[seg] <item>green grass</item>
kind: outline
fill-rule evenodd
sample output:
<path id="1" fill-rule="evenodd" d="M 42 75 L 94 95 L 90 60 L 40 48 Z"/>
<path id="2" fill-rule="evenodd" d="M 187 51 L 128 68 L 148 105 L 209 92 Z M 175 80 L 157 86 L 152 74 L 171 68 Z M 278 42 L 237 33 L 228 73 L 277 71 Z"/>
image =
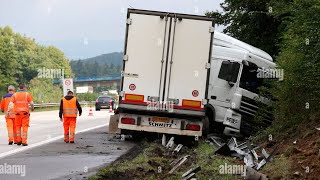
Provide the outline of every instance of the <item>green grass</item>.
<path id="1" fill-rule="evenodd" d="M 227 180 L 232 179 L 237 179 L 237 176 L 233 176 L 229 175 L 219 174 L 219 166 L 226 164 L 237 164 L 239 161 L 234 160 L 233 158 L 220 156 L 213 154 L 215 147 L 204 142 L 199 142 L 198 146 L 191 148 L 184 147 L 179 153 L 177 157 L 163 155 L 167 150 L 163 147 L 162 147 L 160 143 L 152 143 L 148 144 L 144 143 L 145 148 L 137 156 L 130 160 L 122 160 L 112 164 L 106 167 L 101 169 L 96 175 L 88 178 L 92 180 L 103 179 L 112 179 L 116 178 L 121 179 L 164 179 L 168 180 L 181 179 L 182 174 L 191 168 L 198 166 L 202 169 L 196 174 L 198 179 L 223 179 Z M 170 174 L 168 173 L 171 169 L 170 163 L 174 160 L 186 155 L 190 155 L 187 161 L 177 169 L 174 173 Z M 162 172 L 158 172 L 159 167 L 161 167 Z"/>
<path id="2" fill-rule="evenodd" d="M 288 177 L 291 175 L 290 171 L 291 165 L 292 167 L 290 160 L 284 155 L 280 155 L 274 157 L 272 162 L 268 163 L 262 168 L 262 172 L 266 174 L 272 179 L 282 179 Z"/>

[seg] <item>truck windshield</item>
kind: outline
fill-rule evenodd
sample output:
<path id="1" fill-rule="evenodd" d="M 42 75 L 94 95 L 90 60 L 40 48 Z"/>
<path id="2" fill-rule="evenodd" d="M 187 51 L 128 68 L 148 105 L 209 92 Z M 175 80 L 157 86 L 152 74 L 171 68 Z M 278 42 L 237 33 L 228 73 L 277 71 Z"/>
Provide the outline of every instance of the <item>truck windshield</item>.
<path id="1" fill-rule="evenodd" d="M 243 68 L 240 81 L 240 87 L 249 91 L 256 93 L 258 93 L 258 87 L 262 86 L 263 84 L 263 79 L 257 77 L 258 69 L 258 68 L 255 64 L 251 63 L 250 64 L 249 66 L 243 66 Z"/>

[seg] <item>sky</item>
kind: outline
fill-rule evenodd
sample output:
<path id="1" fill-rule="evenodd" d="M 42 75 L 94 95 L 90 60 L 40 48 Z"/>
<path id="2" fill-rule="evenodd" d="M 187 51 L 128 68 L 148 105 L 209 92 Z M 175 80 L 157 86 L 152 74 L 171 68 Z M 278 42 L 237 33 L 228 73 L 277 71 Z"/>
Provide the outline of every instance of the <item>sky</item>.
<path id="1" fill-rule="evenodd" d="M 0 0 L 0 27 L 7 26 L 12 27 L 14 31 L 35 39 L 39 44 L 56 46 L 64 52 L 69 59 L 80 59 L 97 56 L 105 53 L 118 52 L 123 51 L 124 42 L 126 14 L 127 8 L 143 9 L 161 11 L 203 15 L 207 11 L 221 11 L 219 4 L 224 0 Z M 217 27 L 219 32 L 223 28 Z"/>

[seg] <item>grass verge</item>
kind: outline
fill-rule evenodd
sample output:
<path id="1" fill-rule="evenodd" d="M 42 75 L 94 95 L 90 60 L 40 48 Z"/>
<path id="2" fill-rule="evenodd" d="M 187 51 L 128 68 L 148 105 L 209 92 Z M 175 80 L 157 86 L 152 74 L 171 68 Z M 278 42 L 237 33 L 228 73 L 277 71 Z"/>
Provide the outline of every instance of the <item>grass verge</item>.
<path id="1" fill-rule="evenodd" d="M 237 164 L 240 162 L 230 157 L 225 157 L 213 154 L 215 147 L 206 143 L 201 141 L 197 146 L 190 148 L 184 146 L 177 155 L 173 155 L 162 146 L 160 142 L 144 143 L 141 151 L 136 156 L 129 158 L 123 158 L 104 168 L 100 169 L 96 175 L 89 178 L 90 180 L 111 179 L 165 179 L 170 180 L 177 179 L 181 179 L 182 174 L 194 167 L 200 166 L 201 170 L 196 175 L 197 179 L 236 179 L 241 176 L 224 175 L 219 173 L 219 166 L 227 164 Z M 171 174 L 168 173 L 171 169 L 170 163 L 174 160 L 186 155 L 190 155 L 187 161 Z M 128 154 L 133 153 L 134 149 Z"/>

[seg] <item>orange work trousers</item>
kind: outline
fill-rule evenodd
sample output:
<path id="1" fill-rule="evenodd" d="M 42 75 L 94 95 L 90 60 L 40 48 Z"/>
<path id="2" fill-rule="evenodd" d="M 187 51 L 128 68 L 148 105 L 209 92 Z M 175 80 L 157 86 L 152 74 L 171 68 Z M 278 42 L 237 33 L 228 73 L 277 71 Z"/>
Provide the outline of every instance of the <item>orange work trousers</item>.
<path id="1" fill-rule="evenodd" d="M 16 129 L 15 118 L 12 118 L 6 117 L 6 122 L 8 134 L 8 141 L 11 142 L 18 142 L 16 131 Z"/>
<path id="2" fill-rule="evenodd" d="M 64 140 L 68 142 L 69 141 L 74 141 L 75 135 L 76 121 L 76 117 L 64 117 L 63 125 L 64 127 Z"/>
<path id="3" fill-rule="evenodd" d="M 28 131 L 30 118 L 30 114 L 28 112 L 27 114 L 22 112 L 16 115 L 16 119 L 15 120 L 16 126 L 17 142 L 22 142 L 23 144 L 27 144 Z"/>

